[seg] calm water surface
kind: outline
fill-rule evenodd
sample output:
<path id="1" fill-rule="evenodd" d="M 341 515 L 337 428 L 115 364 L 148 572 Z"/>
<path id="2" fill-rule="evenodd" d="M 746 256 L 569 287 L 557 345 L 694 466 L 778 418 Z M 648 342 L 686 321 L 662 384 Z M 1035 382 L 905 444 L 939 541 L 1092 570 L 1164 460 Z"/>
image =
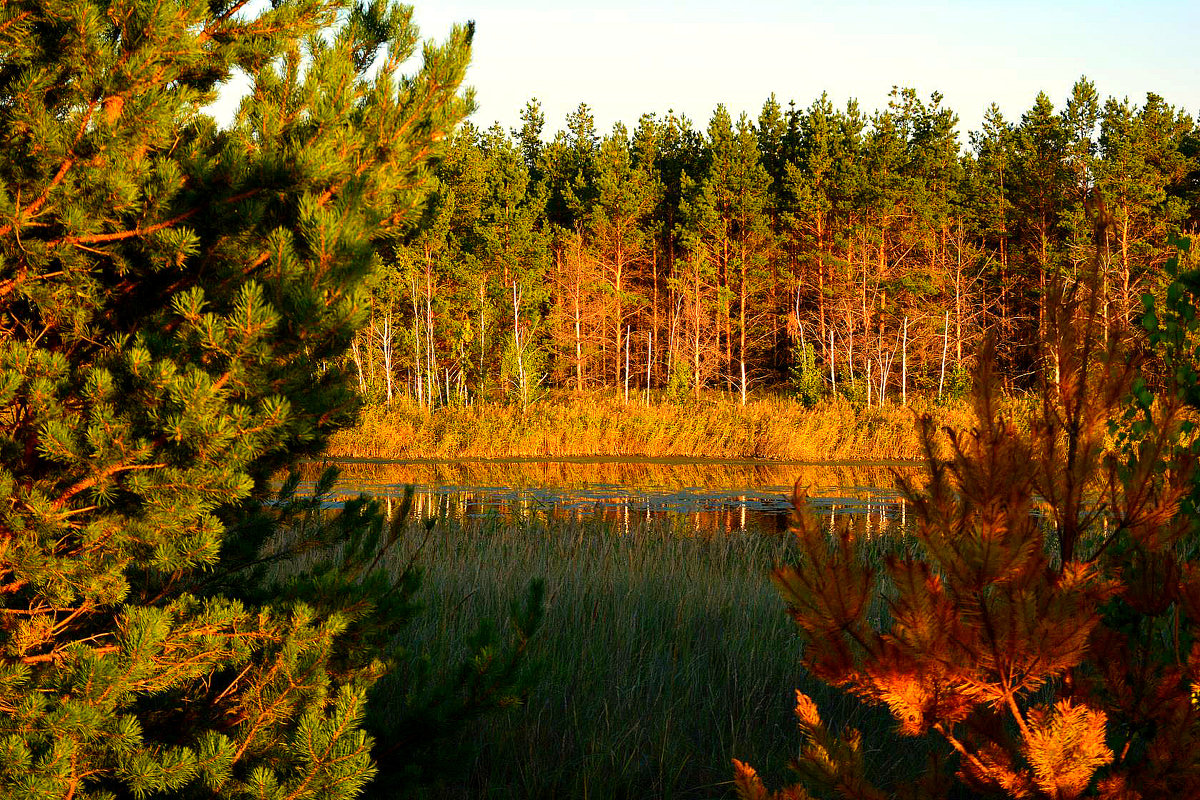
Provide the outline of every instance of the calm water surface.
<path id="1" fill-rule="evenodd" d="M 337 502 L 365 493 L 387 499 L 402 497 L 407 485 L 415 486 L 413 513 L 419 517 L 485 518 L 604 521 L 620 528 L 658 522 L 697 532 L 749 530 L 783 531 L 787 526 L 792 488 L 797 482 L 808 488 L 812 510 L 832 522 L 850 514 L 870 532 L 906 528 L 908 509 L 897 488 L 897 475 L 916 478 L 921 469 L 911 462 L 835 463 L 653 459 L 574 458 L 440 461 L 335 460 L 342 473 L 331 500 Z M 309 491 L 321 465 L 309 464 L 305 475 Z"/>

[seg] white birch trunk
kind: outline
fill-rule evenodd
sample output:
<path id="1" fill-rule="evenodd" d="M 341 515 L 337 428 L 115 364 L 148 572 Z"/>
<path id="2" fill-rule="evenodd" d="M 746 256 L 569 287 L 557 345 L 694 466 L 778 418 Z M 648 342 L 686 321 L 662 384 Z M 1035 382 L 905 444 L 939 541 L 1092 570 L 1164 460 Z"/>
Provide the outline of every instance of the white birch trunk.
<path id="1" fill-rule="evenodd" d="M 629 398 L 630 372 L 630 356 L 631 330 L 627 328 L 625 340 L 625 369 L 624 392 L 624 403 L 628 406 Z"/>
<path id="2" fill-rule="evenodd" d="M 939 400 L 942 398 L 944 383 L 946 360 L 948 348 L 949 321 L 949 310 L 945 314 L 944 324 L 943 349 L 938 389 L 938 396 Z"/>
<path id="3" fill-rule="evenodd" d="M 526 382 L 523 360 L 522 346 L 520 336 L 519 313 L 519 297 L 517 284 L 514 280 L 513 287 L 514 346 L 514 350 L 518 368 L 517 383 L 518 392 L 523 407 L 527 401 Z"/>
<path id="4" fill-rule="evenodd" d="M 831 323 L 829 330 L 829 356 L 831 387 L 831 391 L 836 393 L 835 355 L 834 344 L 834 327 Z"/>
<path id="5" fill-rule="evenodd" d="M 366 387 L 363 360 L 360 343 L 360 333 L 356 333 L 351 342 L 351 354 L 356 367 L 357 378 L 361 397 L 365 398 L 367 390 Z"/>
<path id="6" fill-rule="evenodd" d="M 866 378 L 867 396 L 866 403 L 868 407 L 872 405 L 872 389 L 873 385 L 872 374 L 872 362 L 867 358 L 866 367 Z"/>
<path id="7" fill-rule="evenodd" d="M 653 341 L 653 330 L 647 332 L 647 346 L 646 377 L 645 402 L 648 407 L 650 404 L 651 376 Z"/>
<path id="8" fill-rule="evenodd" d="M 394 335 L 391 310 L 389 308 L 383 315 L 382 325 L 379 331 L 380 346 L 384 363 L 384 369 L 386 400 L 389 404 L 393 401 L 394 393 L 393 364 L 393 343 Z"/>

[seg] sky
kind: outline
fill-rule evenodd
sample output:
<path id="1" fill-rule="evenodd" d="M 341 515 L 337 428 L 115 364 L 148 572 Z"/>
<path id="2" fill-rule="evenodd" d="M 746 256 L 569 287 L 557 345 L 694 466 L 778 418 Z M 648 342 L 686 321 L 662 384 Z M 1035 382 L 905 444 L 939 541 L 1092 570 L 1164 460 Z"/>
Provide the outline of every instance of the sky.
<path id="1" fill-rule="evenodd" d="M 567 114 L 586 101 L 602 134 L 620 120 L 632 129 L 643 112 L 683 112 L 702 130 L 719 102 L 735 116 L 745 111 L 754 119 L 771 92 L 785 108 L 790 99 L 805 108 L 825 90 L 837 107 L 854 97 L 867 112 L 884 107 L 893 85 L 913 87 L 924 99 L 937 90 L 960 118 L 960 135 L 977 128 L 989 103 L 996 102 L 1010 121 L 1017 121 L 1043 90 L 1059 108 L 1081 74 L 1094 81 L 1101 96 L 1127 97 L 1139 105 L 1150 90 L 1192 115 L 1200 111 L 1200 0 L 1147 0 L 1141 3 L 967 0 L 918 2 L 861 0 L 698 0 L 586 1 L 558 0 L 415 0 L 415 19 L 424 38 L 443 38 L 455 22 L 476 21 L 475 47 L 466 82 L 475 88 L 478 109 L 471 121 L 484 128 L 498 120 L 506 129 L 518 126 L 520 111 L 532 96 L 542 101 L 547 136 L 564 127 Z"/>

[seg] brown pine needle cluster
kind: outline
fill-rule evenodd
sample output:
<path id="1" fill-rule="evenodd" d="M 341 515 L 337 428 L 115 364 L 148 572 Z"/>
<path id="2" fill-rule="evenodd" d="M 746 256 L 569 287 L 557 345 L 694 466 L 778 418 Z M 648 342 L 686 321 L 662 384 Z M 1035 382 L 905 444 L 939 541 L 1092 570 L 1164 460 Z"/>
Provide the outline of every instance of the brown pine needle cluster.
<path id="1" fill-rule="evenodd" d="M 931 736 L 945 748 L 916 781 L 904 785 L 871 783 L 857 730 L 829 731 L 811 700 L 801 695 L 796 709 L 803 745 L 793 765 L 801 784 L 771 796 L 751 768 L 736 763 L 736 789 L 744 800 L 814 796 L 851 798 L 980 796 L 1062 800 L 1087 796 L 1121 800 L 1200 797 L 1200 568 L 1191 562 L 1195 532 L 1191 514 L 1180 512 L 1190 487 L 1191 455 L 1180 434 L 1188 392 L 1175 389 L 1150 403 L 1135 356 L 1118 348 L 1086 287 L 1060 302 L 1048 321 L 1041 406 L 1031 425 L 1018 426 L 998 414 L 992 350 L 985 344 L 975 377 L 976 428 L 966 435 L 951 435 L 953 457 L 939 461 L 931 422 L 921 422 L 930 480 L 923 488 L 904 486 L 916 513 L 915 546 L 875 567 L 862 558 L 849 528 L 830 533 L 806 510 L 804 490 L 796 488 L 794 530 L 800 553 L 795 563 L 775 569 L 773 577 L 805 639 L 804 663 L 815 676 L 889 712 L 900 736 Z"/>

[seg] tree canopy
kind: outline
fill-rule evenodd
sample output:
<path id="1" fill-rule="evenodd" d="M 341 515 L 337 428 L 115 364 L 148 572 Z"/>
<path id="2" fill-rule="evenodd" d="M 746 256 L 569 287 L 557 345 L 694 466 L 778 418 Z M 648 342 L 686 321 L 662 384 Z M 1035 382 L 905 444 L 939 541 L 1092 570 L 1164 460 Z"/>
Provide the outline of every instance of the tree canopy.
<path id="1" fill-rule="evenodd" d="M 1060 106 L 1043 93 L 1014 121 L 993 105 L 979 130 L 960 137 L 958 117 L 939 94 L 896 88 L 887 107 L 867 115 L 854 101 L 838 109 L 823 95 L 804 107 L 768 99 L 757 119 L 733 119 L 722 106 L 701 126 L 677 115 L 644 115 L 632 134 L 620 124 L 605 136 L 584 103 L 552 133 L 536 100 L 526 107 L 520 131 L 464 127 L 441 171 L 446 190 L 461 195 L 501 167 L 522 177 L 499 186 L 497 201 L 525 232 L 503 244 L 495 238 L 492 212 L 463 205 L 446 233 L 447 262 L 461 265 L 435 282 L 433 313 L 422 319 L 425 352 L 435 352 L 442 369 L 441 392 L 418 391 L 416 363 L 402 346 L 385 368 L 382 339 L 367 332 L 360 337 L 359 372 L 370 396 L 390 377 L 423 403 L 466 402 L 499 397 L 514 329 L 510 280 L 483 281 L 502 252 L 523 266 L 522 279 L 555 287 L 549 298 L 520 308 L 522 350 L 541 357 L 540 385 L 581 390 L 632 386 L 735 389 L 763 387 L 787 387 L 810 348 L 823 395 L 836 389 L 853 398 L 903 398 L 908 388 L 933 394 L 954 375 L 964 385 L 978 341 L 993 332 L 1004 385 L 1032 389 L 1051 286 L 1058 280 L 1078 281 L 1091 261 L 1095 234 L 1088 205 L 1102 204 L 1115 223 L 1105 229 L 1102 318 L 1128 341 L 1137 338 L 1136 313 L 1141 292 L 1162 292 L 1170 234 L 1195 232 L 1200 216 L 1195 120 L 1151 91 L 1141 103 L 1106 97 L 1083 77 Z M 477 331 L 470 359 L 456 341 L 463 323 Z M 475 291 L 470 313 L 455 293 Z M 437 296 L 456 311 L 436 314 Z"/>

